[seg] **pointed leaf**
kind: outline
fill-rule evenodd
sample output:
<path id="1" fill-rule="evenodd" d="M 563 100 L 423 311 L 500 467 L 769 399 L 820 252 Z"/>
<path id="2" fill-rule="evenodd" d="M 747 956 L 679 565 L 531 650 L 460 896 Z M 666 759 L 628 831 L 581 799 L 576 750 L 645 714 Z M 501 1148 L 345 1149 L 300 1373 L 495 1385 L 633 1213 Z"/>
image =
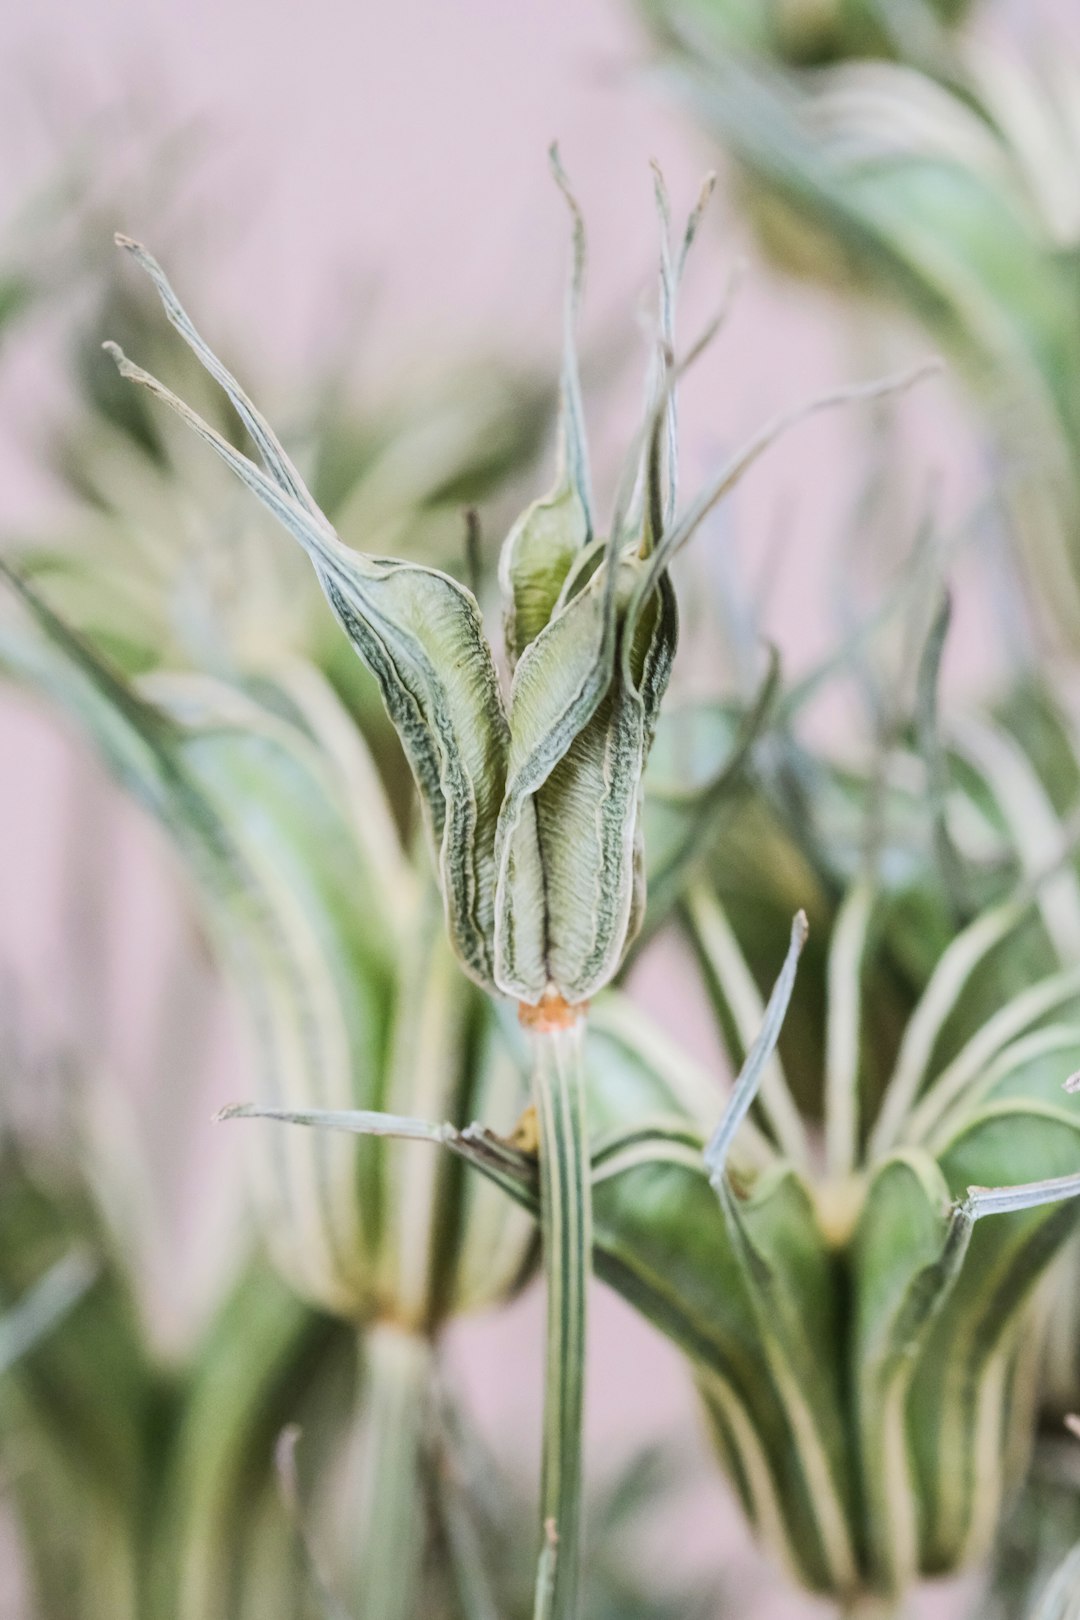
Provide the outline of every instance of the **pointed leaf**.
<path id="1" fill-rule="evenodd" d="M 503 790 L 507 741 L 505 717 L 494 665 L 473 595 L 440 571 L 391 560 L 369 558 L 344 546 L 320 512 L 271 431 L 232 378 L 201 342 L 154 261 L 140 248 L 139 261 L 151 273 L 171 319 L 229 394 L 265 462 L 265 474 L 148 373 L 130 363 L 112 346 L 122 374 L 145 387 L 171 407 L 210 446 L 308 553 L 325 592 L 357 651 L 374 676 L 412 767 L 435 846 L 451 935 L 468 971 L 484 985 L 492 984 L 495 825 Z"/>

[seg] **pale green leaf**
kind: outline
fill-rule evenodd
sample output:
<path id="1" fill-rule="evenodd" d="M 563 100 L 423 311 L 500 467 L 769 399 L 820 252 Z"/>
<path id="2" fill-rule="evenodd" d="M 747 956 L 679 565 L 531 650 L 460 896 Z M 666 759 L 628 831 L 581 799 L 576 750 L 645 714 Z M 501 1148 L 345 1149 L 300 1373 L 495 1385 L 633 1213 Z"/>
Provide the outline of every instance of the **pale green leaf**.
<path id="1" fill-rule="evenodd" d="M 587 447 L 584 429 L 575 332 L 585 270 L 585 236 L 582 216 L 553 146 L 551 153 L 552 170 L 570 208 L 573 227 L 572 263 L 566 298 L 564 349 L 560 395 L 558 464 L 553 490 L 530 505 L 510 530 L 500 554 L 499 577 L 503 600 L 506 650 L 511 669 L 551 618 L 570 569 L 579 553 L 589 545 L 592 535 Z"/>
<path id="2" fill-rule="evenodd" d="M 97 1268 L 85 1251 L 73 1250 L 53 1266 L 23 1297 L 0 1313 L 0 1377 L 45 1338 L 58 1329 L 93 1283 L 97 1275 Z"/>
<path id="3" fill-rule="evenodd" d="M 148 373 L 131 364 L 112 346 L 122 373 L 162 399 L 210 446 L 306 551 L 328 598 L 357 651 L 374 676 L 413 769 L 435 846 L 451 935 L 468 971 L 484 985 L 491 986 L 494 913 L 494 835 L 504 784 L 507 730 L 496 672 L 473 595 L 447 575 L 418 565 L 367 557 L 343 545 L 319 510 L 269 428 L 221 364 L 213 359 L 213 374 L 230 395 L 265 461 L 265 474 Z M 208 353 L 153 260 L 139 248 L 139 261 L 152 275 L 172 320 L 206 365 Z"/>

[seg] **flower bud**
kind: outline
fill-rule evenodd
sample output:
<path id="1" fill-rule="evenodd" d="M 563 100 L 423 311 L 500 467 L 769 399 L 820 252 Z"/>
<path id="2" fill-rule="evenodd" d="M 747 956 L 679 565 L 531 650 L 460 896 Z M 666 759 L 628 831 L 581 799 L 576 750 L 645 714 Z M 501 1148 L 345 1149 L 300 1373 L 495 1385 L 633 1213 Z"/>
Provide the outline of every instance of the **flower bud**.
<path id="1" fill-rule="evenodd" d="M 354 552 L 336 535 L 265 419 L 195 330 L 158 265 L 141 245 L 118 238 L 152 279 L 171 322 L 232 401 L 263 463 L 248 460 L 158 381 L 108 345 L 123 374 L 161 398 L 208 444 L 305 549 L 334 611 L 377 683 L 411 766 L 436 857 L 449 937 L 464 969 L 479 985 L 533 1006 L 553 996 L 573 1005 L 587 1000 L 613 977 L 639 924 L 643 900 L 640 816 L 643 772 L 674 657 L 677 623 L 669 565 L 717 502 L 784 429 L 810 411 L 903 388 L 927 373 L 926 366 L 864 388 L 840 390 L 775 419 L 723 468 L 680 516 L 675 503 L 674 308 L 678 281 L 713 182 L 709 176 L 674 258 L 669 244 L 667 195 L 657 172 L 656 187 L 662 230 L 658 335 L 645 425 L 633 449 L 606 538 L 594 538 L 572 328 L 583 271 L 583 234 L 576 206 L 574 271 L 570 282 L 562 392 L 560 477 L 553 493 L 530 508 L 508 537 L 500 568 L 513 679 L 506 702 L 473 592 L 435 568 Z"/>

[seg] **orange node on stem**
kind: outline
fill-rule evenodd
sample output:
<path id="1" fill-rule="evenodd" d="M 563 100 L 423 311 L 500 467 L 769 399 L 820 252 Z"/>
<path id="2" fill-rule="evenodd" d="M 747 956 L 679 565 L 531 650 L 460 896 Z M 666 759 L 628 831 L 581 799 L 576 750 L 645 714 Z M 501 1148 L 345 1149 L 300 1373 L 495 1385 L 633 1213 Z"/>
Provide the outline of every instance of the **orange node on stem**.
<path id="1" fill-rule="evenodd" d="M 550 1033 L 558 1030 L 571 1028 L 584 1013 L 588 1003 L 569 1004 L 558 992 L 547 992 L 535 1006 L 521 1001 L 518 1007 L 519 1021 L 524 1028 L 541 1033 Z"/>

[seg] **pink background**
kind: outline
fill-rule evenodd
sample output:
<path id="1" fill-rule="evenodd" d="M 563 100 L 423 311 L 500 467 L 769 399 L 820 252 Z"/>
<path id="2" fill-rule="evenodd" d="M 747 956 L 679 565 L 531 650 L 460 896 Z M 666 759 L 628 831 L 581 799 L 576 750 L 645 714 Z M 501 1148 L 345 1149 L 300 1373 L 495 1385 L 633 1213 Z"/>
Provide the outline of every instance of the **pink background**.
<path id="1" fill-rule="evenodd" d="M 200 286 L 186 290 L 205 330 L 258 357 L 260 374 L 285 382 L 337 339 L 355 287 L 373 281 L 380 314 L 354 367 L 363 395 L 474 348 L 550 361 L 556 350 L 566 239 L 564 208 L 547 176 L 545 146 L 557 135 L 588 219 L 591 253 L 586 329 L 595 338 L 621 332 L 640 349 L 634 310 L 652 271 L 654 230 L 648 158 L 661 159 L 678 209 L 688 207 L 712 156 L 640 71 L 641 44 L 627 11 L 612 0 L 404 0 L 394 7 L 326 0 L 188 0 L 184 6 L 121 0 L 44 0 L 0 12 L 0 221 L 89 129 L 131 118 L 124 160 L 107 180 L 125 200 L 115 225 L 140 234 L 140 118 L 124 110 L 140 102 L 160 129 L 194 119 L 207 133 L 195 180 Z M 239 1143 L 208 1123 L 213 1105 L 246 1093 L 240 1043 L 203 967 L 194 969 L 193 1003 L 210 1022 L 210 1061 L 192 1074 L 189 1044 L 159 1030 L 162 990 L 186 941 L 183 902 L 158 836 L 114 792 L 58 725 L 20 697 L 0 693 L 0 965 L 32 1044 L 76 1038 L 122 1081 L 132 1115 L 109 1120 L 109 1139 L 147 1141 L 160 1159 L 169 1218 L 161 1231 L 145 1226 L 144 1270 L 155 1324 L 165 1345 L 181 1345 L 213 1288 L 208 1256 L 223 1258 L 238 1230 Z M 600 1468 L 651 1434 L 679 1434 L 700 1452 L 708 1478 L 667 1540 L 681 1559 L 729 1566 L 738 1591 L 732 1613 L 773 1618 L 809 1611 L 765 1583 L 748 1592 L 758 1567 L 697 1434 L 694 1402 L 676 1355 L 598 1289 L 590 1383 L 589 1452 Z M 753 261 L 735 322 L 685 390 L 686 483 L 774 410 L 864 369 L 829 301 L 778 281 Z M 791 530 L 769 624 L 794 669 L 829 641 L 821 561 L 856 489 L 858 427 L 849 418 L 808 424 L 754 476 L 709 544 L 734 546 L 752 571 L 781 504 Z M 54 332 L 36 326 L 0 369 L 0 528 L 19 531 L 42 520 L 55 503 L 35 456 L 46 427 L 69 403 Z M 492 1432 L 536 1439 L 540 1367 L 539 1302 L 534 1294 L 499 1319 L 465 1325 L 455 1334 L 454 1355 Z M 963 511 L 978 456 L 947 382 L 903 406 L 916 465 L 941 465 L 948 511 Z M 702 323 L 735 256 L 754 254 L 744 229 L 720 200 L 688 288 L 686 332 Z M 92 846 L 106 875 L 107 928 L 74 972 L 71 849 Z M 962 685 L 984 671 L 988 656 L 975 586 L 962 599 L 950 675 Z M 699 1022 L 670 955 L 645 988 L 661 1016 L 683 1029 Z M 1080 42 L 1071 7 L 1017 3 L 1000 18 L 1026 30 L 1051 13 Z M 603 443 L 625 428 L 638 397 L 636 381 L 609 409 Z M 891 364 L 924 352 L 917 336 L 892 333 L 883 349 Z M 193 1148 L 179 1159 L 169 1145 L 183 1135 Z"/>

